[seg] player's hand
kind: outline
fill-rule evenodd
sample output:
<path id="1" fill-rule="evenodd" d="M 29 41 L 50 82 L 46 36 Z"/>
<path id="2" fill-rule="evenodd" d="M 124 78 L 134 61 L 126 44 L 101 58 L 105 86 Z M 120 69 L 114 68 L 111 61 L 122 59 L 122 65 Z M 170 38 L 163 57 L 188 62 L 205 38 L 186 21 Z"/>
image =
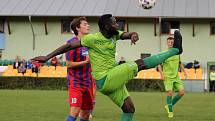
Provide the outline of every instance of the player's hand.
<path id="1" fill-rule="evenodd" d="M 47 56 L 37 56 L 39 57 L 32 58 L 31 61 L 35 61 L 39 63 L 45 63 L 47 60 L 48 62 L 48 60 Z"/>
<path id="2" fill-rule="evenodd" d="M 132 32 L 131 37 L 131 45 L 133 44 L 137 44 L 136 43 L 139 39 L 138 33 L 134 32 Z"/>
<path id="3" fill-rule="evenodd" d="M 86 58 L 85 62 L 88 63 L 90 62 L 89 56 L 86 56 Z"/>

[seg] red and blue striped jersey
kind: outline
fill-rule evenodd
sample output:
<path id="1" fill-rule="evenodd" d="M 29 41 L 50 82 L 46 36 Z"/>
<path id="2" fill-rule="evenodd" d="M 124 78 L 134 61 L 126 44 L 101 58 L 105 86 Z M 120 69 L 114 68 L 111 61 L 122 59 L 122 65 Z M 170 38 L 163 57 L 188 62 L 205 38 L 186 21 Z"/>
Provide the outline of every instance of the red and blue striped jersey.
<path id="1" fill-rule="evenodd" d="M 92 88 L 92 83 L 93 85 L 94 81 L 91 74 L 92 71 L 91 66 L 89 63 L 77 68 L 67 68 L 67 75 L 68 83 L 68 87 L 81 88 Z M 85 47 L 80 47 L 73 50 L 68 51 L 66 54 L 66 60 L 69 61 L 78 62 L 86 60 L 86 56 L 88 53 L 88 49 Z M 67 41 L 67 43 L 70 43 L 76 41 L 80 41 L 77 37 L 73 37 L 73 38 Z"/>

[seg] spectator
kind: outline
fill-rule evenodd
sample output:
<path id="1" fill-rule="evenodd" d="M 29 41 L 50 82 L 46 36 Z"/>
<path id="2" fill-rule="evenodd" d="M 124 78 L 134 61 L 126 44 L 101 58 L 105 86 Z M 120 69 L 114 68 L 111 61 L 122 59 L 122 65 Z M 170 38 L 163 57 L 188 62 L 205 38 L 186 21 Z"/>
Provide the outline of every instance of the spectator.
<path id="1" fill-rule="evenodd" d="M 26 64 L 27 68 L 28 69 L 32 69 L 33 65 L 32 65 L 31 61 L 27 61 L 27 66 Z"/>
<path id="2" fill-rule="evenodd" d="M 198 68 L 200 68 L 200 65 L 198 61 L 196 60 L 193 61 L 195 62 L 190 62 L 186 64 L 185 68 L 189 69 L 194 68 L 196 70 Z"/>
<path id="3" fill-rule="evenodd" d="M 24 64 L 22 62 L 21 64 L 18 68 L 18 73 L 22 73 L 23 75 L 23 77 L 26 72 L 26 68 Z"/>
<path id="4" fill-rule="evenodd" d="M 200 65 L 198 61 L 196 60 L 194 60 L 193 67 L 195 70 L 196 73 L 196 69 L 200 68 Z"/>
<path id="5" fill-rule="evenodd" d="M 55 71 L 56 69 L 56 67 L 58 64 L 59 63 L 57 57 L 56 56 L 52 58 L 51 61 L 51 65 L 54 66 L 55 66 Z"/>
<path id="6" fill-rule="evenodd" d="M 27 63 L 25 59 L 23 59 L 21 63 L 22 63 L 25 68 L 27 68 Z"/>
<path id="7" fill-rule="evenodd" d="M 209 91 L 211 92 L 215 92 L 215 66 L 213 65 L 211 66 L 210 67 L 210 77 L 209 75 L 210 79 L 209 77 L 210 83 L 210 87 Z"/>
<path id="8" fill-rule="evenodd" d="M 13 64 L 13 69 L 18 69 L 18 68 L 21 64 L 20 60 L 19 62 L 19 57 L 17 55 L 15 61 Z"/>
<path id="9" fill-rule="evenodd" d="M 37 77 L 40 70 L 41 64 L 34 61 L 32 61 L 32 65 L 33 65 L 32 69 L 32 73 L 36 73 Z"/>

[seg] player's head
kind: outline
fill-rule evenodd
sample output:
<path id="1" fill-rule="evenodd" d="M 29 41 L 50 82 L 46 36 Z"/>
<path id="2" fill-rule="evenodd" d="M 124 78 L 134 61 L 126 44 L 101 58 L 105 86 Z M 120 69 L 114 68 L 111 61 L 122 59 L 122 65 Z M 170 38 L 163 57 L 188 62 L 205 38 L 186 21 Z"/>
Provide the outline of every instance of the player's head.
<path id="1" fill-rule="evenodd" d="M 115 18 L 110 14 L 105 14 L 100 17 L 98 22 L 99 28 L 101 32 L 105 32 L 111 35 L 118 35 L 119 33 L 117 30 L 119 29 L 119 25 L 117 23 Z"/>
<path id="2" fill-rule="evenodd" d="M 89 33 L 89 25 L 86 18 L 84 17 L 81 17 L 73 19 L 72 23 L 71 24 L 71 28 L 73 31 L 75 35 L 81 34 L 84 35 Z"/>
<path id="3" fill-rule="evenodd" d="M 174 43 L 174 38 L 172 37 L 168 37 L 167 40 L 167 44 L 168 48 L 172 48 Z"/>

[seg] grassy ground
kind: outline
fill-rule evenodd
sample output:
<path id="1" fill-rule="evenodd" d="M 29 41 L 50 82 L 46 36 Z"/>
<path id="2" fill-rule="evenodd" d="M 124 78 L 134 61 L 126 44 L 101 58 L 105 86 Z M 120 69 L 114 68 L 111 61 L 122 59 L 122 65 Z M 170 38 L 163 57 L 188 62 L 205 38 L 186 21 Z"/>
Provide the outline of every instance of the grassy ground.
<path id="1" fill-rule="evenodd" d="M 67 91 L 41 91 L 11 90 L 0 90 L 0 121 L 64 121 L 69 111 L 69 106 L 67 102 Z M 165 103 L 165 93 L 156 93 L 132 92 L 131 95 L 135 104 L 136 112 L 134 117 L 134 121 L 215 121 L 215 116 L 214 118 L 215 110 L 215 94 L 211 93 L 190 93 L 186 94 L 184 98 L 176 105 L 175 110 L 175 117 L 171 120 L 167 118 L 167 115 L 163 108 Z M 94 113 L 93 121 L 119 121 L 120 110 L 106 97 L 99 93 L 98 92 L 96 107 Z"/>

